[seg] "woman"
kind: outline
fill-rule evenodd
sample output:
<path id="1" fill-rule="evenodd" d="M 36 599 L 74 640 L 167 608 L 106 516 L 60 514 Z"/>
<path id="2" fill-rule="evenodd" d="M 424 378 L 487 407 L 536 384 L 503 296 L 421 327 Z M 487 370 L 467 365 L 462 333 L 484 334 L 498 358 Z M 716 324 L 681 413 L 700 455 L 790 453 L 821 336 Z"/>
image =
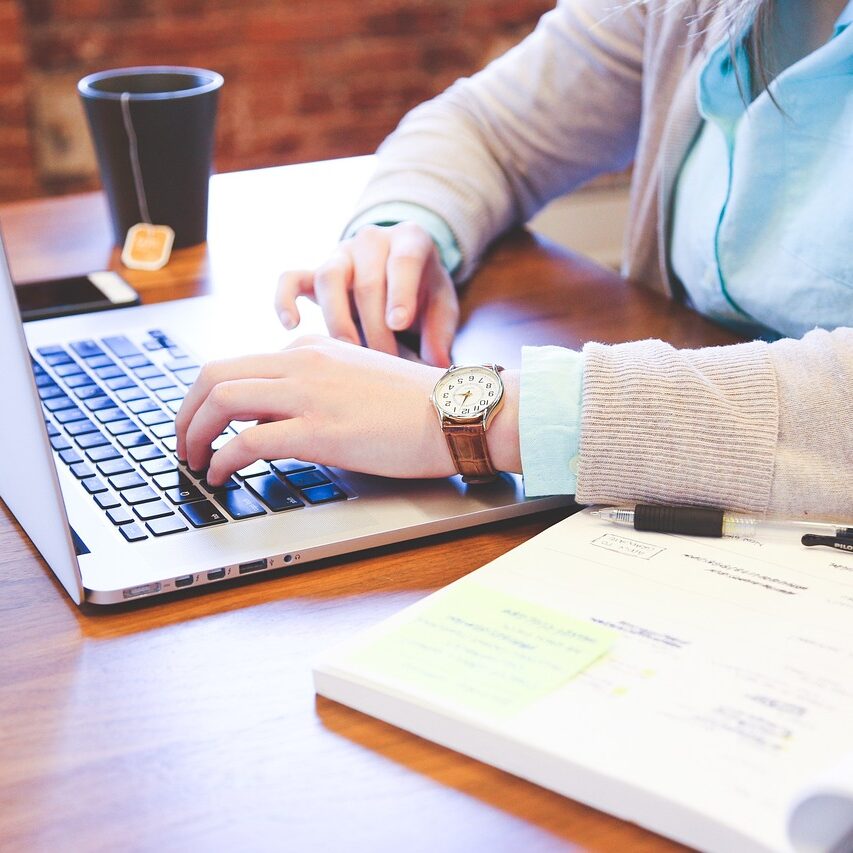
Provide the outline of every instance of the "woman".
<path id="1" fill-rule="evenodd" d="M 256 458 L 296 457 L 391 476 L 447 476 L 456 469 L 429 399 L 448 357 L 459 312 L 453 283 L 469 276 L 485 246 L 502 231 L 595 175 L 634 163 L 624 273 L 758 340 L 730 347 L 681 352 L 654 340 L 608 347 L 589 343 L 581 353 L 550 347 L 525 349 L 521 371 L 504 371 L 505 403 L 487 432 L 487 449 L 495 469 L 523 472 L 527 494 L 572 493 L 583 503 L 662 502 L 704 504 L 779 515 L 853 519 L 853 253 L 850 249 L 853 214 L 853 1 L 841 0 L 772 0 L 716 4 L 647 0 L 614 10 L 611 0 L 566 0 L 545 16 L 532 36 L 480 73 L 411 112 L 379 150 L 378 167 L 343 241 L 320 269 L 284 274 L 277 307 L 286 327 L 299 321 L 294 297 L 305 293 L 320 302 L 334 340 L 304 339 L 283 352 L 214 364 L 205 369 L 178 416 L 179 453 L 215 483 Z M 393 332 L 419 324 L 427 367 L 396 360 Z M 210 443 L 229 419 L 262 421 L 211 456 Z M 350 295 L 370 349 L 358 348 Z"/>

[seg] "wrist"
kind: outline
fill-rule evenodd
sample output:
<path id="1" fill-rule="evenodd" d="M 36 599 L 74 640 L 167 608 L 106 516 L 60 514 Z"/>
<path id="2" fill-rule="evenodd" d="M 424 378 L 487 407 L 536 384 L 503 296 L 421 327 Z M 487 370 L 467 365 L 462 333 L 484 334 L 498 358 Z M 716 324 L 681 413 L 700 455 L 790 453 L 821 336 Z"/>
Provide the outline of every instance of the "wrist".
<path id="1" fill-rule="evenodd" d="M 504 387 L 503 404 L 492 420 L 486 432 L 486 440 L 491 462 L 496 470 L 521 473 L 521 459 L 519 433 L 519 417 L 520 371 L 506 369 L 501 374 Z"/>

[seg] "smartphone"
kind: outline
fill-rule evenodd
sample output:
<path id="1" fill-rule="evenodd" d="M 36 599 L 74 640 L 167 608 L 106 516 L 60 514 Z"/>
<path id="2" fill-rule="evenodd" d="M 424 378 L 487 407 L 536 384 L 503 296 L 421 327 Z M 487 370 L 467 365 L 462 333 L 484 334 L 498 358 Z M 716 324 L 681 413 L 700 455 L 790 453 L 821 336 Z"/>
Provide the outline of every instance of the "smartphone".
<path id="1" fill-rule="evenodd" d="M 101 271 L 78 276 L 14 285 L 22 321 L 27 321 L 134 306 L 140 303 L 139 294 L 119 274 L 111 271 Z"/>

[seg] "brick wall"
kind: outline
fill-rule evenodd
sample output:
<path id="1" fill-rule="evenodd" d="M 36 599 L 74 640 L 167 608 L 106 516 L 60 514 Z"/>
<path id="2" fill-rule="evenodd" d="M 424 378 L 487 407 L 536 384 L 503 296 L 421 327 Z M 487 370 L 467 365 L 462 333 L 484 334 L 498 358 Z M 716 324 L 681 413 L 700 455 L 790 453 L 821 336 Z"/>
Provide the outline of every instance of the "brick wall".
<path id="1" fill-rule="evenodd" d="M 29 197 L 37 194 L 39 188 L 34 167 L 28 121 L 28 94 L 26 80 L 26 58 L 20 10 L 15 0 L 0 0 L 0 199 L 12 199 Z"/>
<path id="2" fill-rule="evenodd" d="M 0 147 L 0 199 L 95 186 L 94 163 L 73 83 L 82 75 L 102 68 L 147 64 L 178 64 L 211 67 L 224 75 L 216 149 L 216 168 L 224 171 L 372 152 L 408 108 L 442 90 L 458 77 L 470 73 L 527 33 L 555 0 L 0 0 L 0 79 L 2 83 Z M 6 169 L 14 169 L 21 180 L 5 180 Z"/>

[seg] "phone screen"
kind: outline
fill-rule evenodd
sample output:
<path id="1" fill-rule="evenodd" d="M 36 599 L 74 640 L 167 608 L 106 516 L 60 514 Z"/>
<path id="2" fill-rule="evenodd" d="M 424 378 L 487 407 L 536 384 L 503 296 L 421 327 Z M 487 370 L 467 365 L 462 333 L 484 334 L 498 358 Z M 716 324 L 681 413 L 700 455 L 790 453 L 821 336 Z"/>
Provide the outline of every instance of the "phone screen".
<path id="1" fill-rule="evenodd" d="M 84 275 L 52 280 L 41 281 L 14 286 L 22 319 L 24 321 L 96 311 L 138 304 L 138 297 L 129 285 L 115 273 L 99 273 L 93 275 L 102 277 L 106 276 L 115 277 L 112 287 L 105 292 L 104 288 L 96 286 L 88 275 Z M 106 294 L 113 292 L 113 299 Z"/>

